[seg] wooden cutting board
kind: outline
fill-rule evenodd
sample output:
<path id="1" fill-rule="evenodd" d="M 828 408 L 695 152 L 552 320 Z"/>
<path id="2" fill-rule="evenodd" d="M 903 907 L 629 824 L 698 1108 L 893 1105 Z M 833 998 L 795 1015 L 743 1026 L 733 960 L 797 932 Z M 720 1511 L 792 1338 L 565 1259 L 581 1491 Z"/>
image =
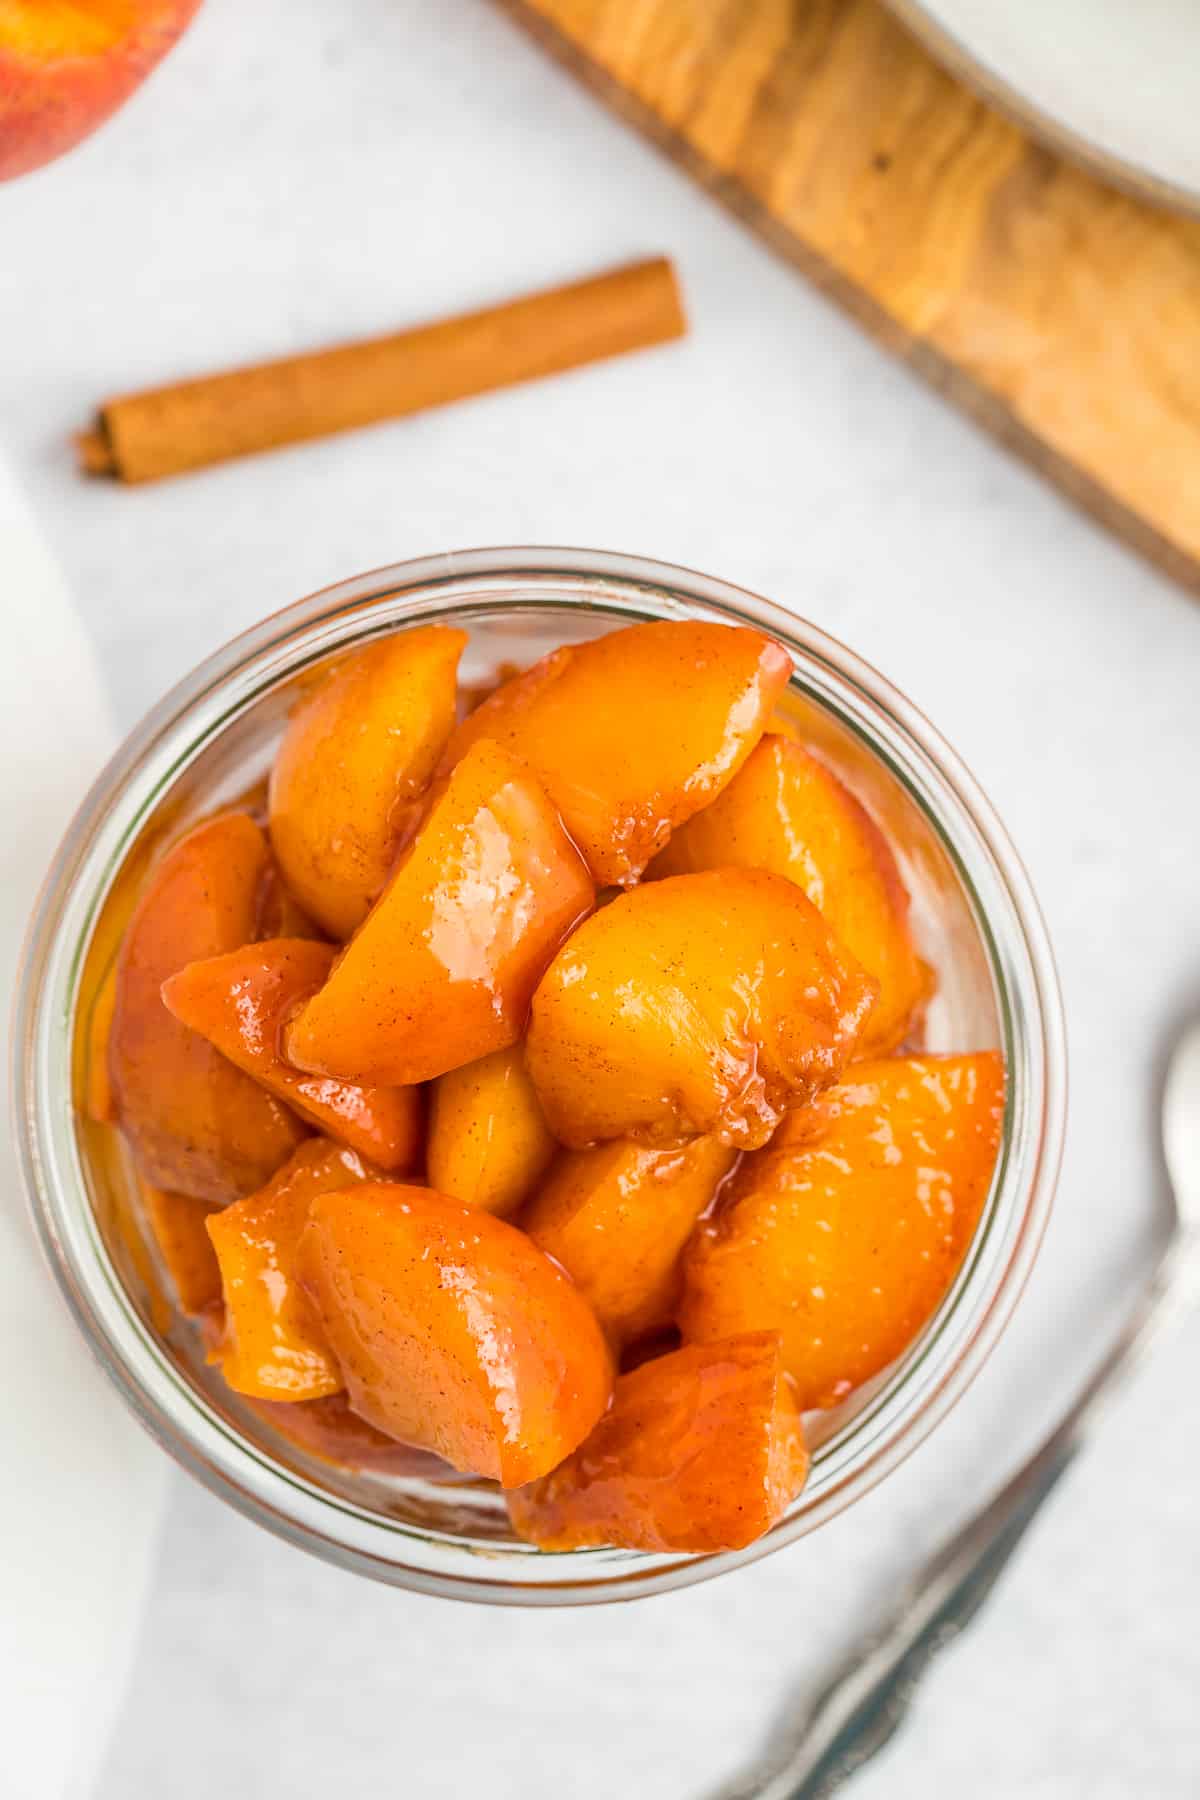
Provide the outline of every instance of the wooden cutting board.
<path id="1" fill-rule="evenodd" d="M 1105 185 L 1034 144 L 1020 129 L 941 69 L 876 0 L 501 0 L 501 4 L 590 86 L 921 374 L 1115 531 L 1192 589 L 1200 592 L 1200 220 L 1179 219 Z"/>

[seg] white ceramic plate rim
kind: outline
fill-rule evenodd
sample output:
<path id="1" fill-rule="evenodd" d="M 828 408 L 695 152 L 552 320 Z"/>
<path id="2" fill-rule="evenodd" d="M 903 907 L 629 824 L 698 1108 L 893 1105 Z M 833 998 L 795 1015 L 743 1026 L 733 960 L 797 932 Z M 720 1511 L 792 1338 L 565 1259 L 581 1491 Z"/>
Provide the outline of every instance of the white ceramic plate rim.
<path id="1" fill-rule="evenodd" d="M 889 6 L 939 60 L 1045 142 L 1108 181 L 1176 209 L 1200 214 L 1200 7 L 1192 0 L 1027 0 L 885 0 Z"/>

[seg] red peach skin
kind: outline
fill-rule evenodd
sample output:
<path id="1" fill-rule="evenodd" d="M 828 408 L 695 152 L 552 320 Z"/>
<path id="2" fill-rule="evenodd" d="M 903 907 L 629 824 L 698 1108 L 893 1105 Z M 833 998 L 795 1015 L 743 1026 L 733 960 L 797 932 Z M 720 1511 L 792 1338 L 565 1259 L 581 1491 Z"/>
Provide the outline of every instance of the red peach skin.
<path id="1" fill-rule="evenodd" d="M 176 41 L 198 8 L 200 0 L 7 0 L 0 8 L 0 181 L 28 172 L 57 157 L 86 137 L 123 103 Z"/>
<path id="2" fill-rule="evenodd" d="M 831 1407 L 899 1356 L 934 1313 L 953 1279 L 978 1222 L 993 1176 L 1003 1118 L 1005 1079 L 1002 1059 L 995 1051 L 969 1055 L 892 1059 L 858 1065 L 808 1111 L 790 1117 L 768 1148 L 744 1159 L 716 1216 L 699 1230 L 685 1258 L 685 1288 L 678 1319 L 685 1339 L 709 1341 L 743 1330 L 777 1330 L 802 1409 Z"/>
<path id="3" fill-rule="evenodd" d="M 553 1468 L 586 1436 L 608 1403 L 612 1385 L 611 1360 L 599 1325 L 570 1280 L 519 1231 L 503 1221 L 422 1188 L 368 1185 L 316 1198 L 301 1242 L 300 1267 L 357 1414 L 400 1441 L 430 1450 L 461 1471 L 517 1486 Z"/>
<path id="4" fill-rule="evenodd" d="M 791 658 L 778 642 L 754 630 L 692 620 L 641 623 L 576 647 L 563 647 L 499 688 L 466 719 L 451 740 L 443 766 L 453 766 L 480 738 L 493 738 L 527 762 L 544 785 L 583 852 L 598 886 L 632 883 L 678 825 L 717 796 L 756 743 L 791 672 Z"/>
<path id="5" fill-rule="evenodd" d="M 447 627 L 431 626 L 399 631 L 382 641 L 337 660 L 292 714 L 275 760 L 270 782 L 269 827 L 274 852 L 291 891 L 332 936 L 344 940 L 361 924 L 384 885 L 402 840 L 454 726 L 457 699 L 456 670 L 467 634 Z"/>
<path id="6" fill-rule="evenodd" d="M 726 866 L 766 869 L 790 878 L 803 888 L 847 950 L 879 984 L 880 992 L 860 1046 L 860 1054 L 876 1056 L 890 1052 L 906 1037 L 928 996 L 932 982 L 931 972 L 916 954 L 909 926 L 909 899 L 888 841 L 858 800 L 824 764 L 791 738 L 772 735 L 763 738 L 732 782 L 714 802 L 680 828 L 650 869 L 650 876 L 669 876 Z"/>
<path id="7" fill-rule="evenodd" d="M 115 1004 L 109 1038 L 109 1069 L 113 1108 L 144 1177 L 155 1186 L 222 1204 L 259 1189 L 307 1133 L 294 1114 L 167 1010 L 162 999 L 162 984 L 187 964 L 238 948 L 258 936 L 260 897 L 271 867 L 266 837 L 248 815 L 234 812 L 219 816 L 191 830 L 155 867 L 123 939 L 117 965 Z"/>
<path id="8" fill-rule="evenodd" d="M 407 1085 L 433 1078 L 516 1042 L 524 1028 L 533 989 L 563 938 L 593 904 L 593 888 L 585 867 L 541 788 L 509 753 L 489 742 L 479 742 L 456 768 L 379 901 L 335 965 L 327 983 L 301 1010 L 286 1035 L 286 1057 L 304 1071 L 367 1084 Z"/>
<path id="9" fill-rule="evenodd" d="M 300 1072 L 284 1061 L 279 1049 L 283 1029 L 295 1008 L 323 985 L 337 953 L 331 946 L 303 939 L 283 939 L 258 943 L 188 966 L 163 984 L 163 999 L 171 1014 L 213 1044 L 223 1055 L 318 1128 L 390 1172 L 413 1169 L 420 1160 L 423 1106 L 420 1091 L 413 1087 L 365 1087 Z"/>
<path id="10" fill-rule="evenodd" d="M 712 1553 L 740 1549 L 762 1536 L 780 1517 L 804 1485 L 808 1463 L 799 1414 L 782 1368 L 777 1337 L 764 1332 L 686 1348 L 647 1362 L 618 1379 L 611 1409 L 580 1448 L 554 1472 L 508 1496 L 509 1513 L 518 1534 L 546 1549 L 559 1551 L 607 1545 L 657 1552 Z"/>
<path id="11" fill-rule="evenodd" d="M 710 1133 L 742 1149 L 765 1142 L 787 1108 L 802 1104 L 835 1078 L 853 1054 L 876 987 L 841 947 L 807 897 L 789 879 L 759 871 L 725 869 L 646 884 L 616 898 L 579 928 L 556 957 L 534 995 L 526 1062 L 551 1131 L 571 1148 L 624 1135 L 663 1146 Z"/>

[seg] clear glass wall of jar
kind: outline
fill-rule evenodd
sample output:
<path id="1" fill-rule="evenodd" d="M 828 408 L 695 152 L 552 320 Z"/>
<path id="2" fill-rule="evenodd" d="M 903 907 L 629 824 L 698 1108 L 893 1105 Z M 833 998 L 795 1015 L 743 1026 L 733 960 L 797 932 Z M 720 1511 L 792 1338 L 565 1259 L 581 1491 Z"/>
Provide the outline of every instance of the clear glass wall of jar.
<path id="1" fill-rule="evenodd" d="M 142 1421 L 177 1459 L 231 1504 L 303 1548 L 381 1580 L 444 1596 L 519 1604 L 587 1603 L 654 1593 L 703 1579 L 789 1544 L 849 1506 L 913 1450 L 962 1394 L 1009 1319 L 1047 1222 L 1059 1160 L 1065 1113 L 1065 1040 L 1051 950 L 1026 875 L 990 805 L 949 747 L 910 703 L 846 648 L 776 605 L 709 577 L 628 556 L 569 550 L 509 549 L 442 555 L 362 575 L 287 608 L 220 650 L 168 695 L 129 738 L 91 790 L 50 870 L 27 947 L 15 1032 L 15 1090 L 24 1169 L 38 1232 L 54 1273 L 85 1337 Z M 940 977 L 926 1032 L 930 1050 L 1003 1049 L 1010 1082 L 1001 1156 L 980 1227 L 953 1288 L 917 1343 L 883 1376 L 816 1423 L 811 1480 L 786 1517 L 749 1551 L 704 1558 L 608 1550 L 547 1555 L 513 1539 L 500 1496 L 486 1483 L 347 1473 L 292 1446 L 207 1368 L 198 1334 L 164 1303 L 157 1273 L 134 1224 L 131 1169 L 112 1132 L 89 1123 L 80 1104 L 90 1012 L 147 859 L 185 824 L 261 782 L 290 703 L 320 661 L 401 626 L 446 621 L 470 630 L 464 680 L 639 619 L 700 615 L 755 626 L 780 638 L 796 663 L 786 704 L 803 731 L 876 812 L 897 849 L 912 893 L 919 944 Z"/>

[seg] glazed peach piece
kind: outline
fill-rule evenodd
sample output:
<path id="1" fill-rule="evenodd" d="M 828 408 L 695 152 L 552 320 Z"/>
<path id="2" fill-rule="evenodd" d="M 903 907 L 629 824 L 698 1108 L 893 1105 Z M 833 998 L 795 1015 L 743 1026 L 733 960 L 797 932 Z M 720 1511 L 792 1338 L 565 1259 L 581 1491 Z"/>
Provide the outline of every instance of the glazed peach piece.
<path id="1" fill-rule="evenodd" d="M 1003 1061 L 995 1051 L 969 1055 L 893 1059 L 860 1064 L 809 1109 L 788 1119 L 769 1147 L 743 1161 L 715 1218 L 700 1228 L 685 1258 L 685 1284 L 678 1319 L 686 1341 L 713 1341 L 746 1330 L 777 1330 L 802 1409 L 831 1407 L 898 1357 L 935 1311 L 953 1279 L 978 1222 L 992 1179 L 1001 1132 L 1005 1086 Z"/>
<path id="2" fill-rule="evenodd" d="M 558 1146 L 546 1126 L 533 1086 L 525 1069 L 523 1049 L 518 1043 L 439 1077 L 431 1097 L 426 1169 L 431 1187 L 465 1204 L 505 1218 L 514 1213 L 547 1170 Z"/>
<path id="3" fill-rule="evenodd" d="M 624 1135 L 662 1146 L 709 1133 L 743 1149 L 764 1143 L 787 1108 L 802 1104 L 835 1078 L 854 1053 L 876 987 L 840 946 L 811 902 L 789 879 L 759 871 L 728 869 L 647 883 L 613 900 L 578 929 L 554 960 L 534 995 L 526 1060 L 548 1123 L 558 1139 L 574 1149 Z"/>
<path id="4" fill-rule="evenodd" d="M 555 1551 L 610 1545 L 646 1551 L 708 1553 L 744 1548 L 773 1526 L 802 1488 L 809 1468 L 799 1413 L 782 1368 L 778 1338 L 758 1332 L 681 1350 L 652 1360 L 618 1379 L 611 1409 L 577 1451 L 549 1475 L 507 1496 L 510 1516 L 519 1536 Z"/>
<path id="5" fill-rule="evenodd" d="M 520 1227 L 570 1274 L 614 1345 L 618 1348 L 671 1324 L 679 1294 L 680 1256 L 700 1215 L 708 1208 L 735 1161 L 737 1153 L 710 1136 L 676 1149 L 660 1150 L 625 1139 L 578 1152 L 564 1152 L 519 1218 Z"/>
<path id="6" fill-rule="evenodd" d="M 599 886 L 632 883 L 677 826 L 716 797 L 752 749 L 790 675 L 792 661 L 778 642 L 753 630 L 700 621 L 662 621 L 633 625 L 579 646 L 561 648 L 497 690 L 464 721 L 450 742 L 443 766 L 451 766 L 484 737 L 503 744 L 530 765 L 554 801 Z"/>
<path id="7" fill-rule="evenodd" d="M 276 863 L 272 858 L 260 896 L 258 936 L 264 940 L 300 938 L 322 940 L 323 934 L 320 928 L 304 910 L 283 882 Z"/>
<path id="8" fill-rule="evenodd" d="M 294 1114 L 167 1010 L 161 997 L 162 984 L 187 964 L 240 947 L 258 936 L 260 895 L 271 868 L 265 835 L 248 815 L 235 812 L 219 816 L 191 830 L 157 865 L 129 924 L 119 954 L 108 1056 L 113 1108 L 143 1176 L 155 1186 L 222 1204 L 259 1188 L 307 1134 Z"/>
<path id="9" fill-rule="evenodd" d="M 560 1269 L 512 1225 L 425 1188 L 368 1185 L 315 1198 L 300 1246 L 300 1272 L 340 1366 L 353 1408 L 362 1418 L 398 1440 L 431 1450 L 462 1472 L 497 1479 L 505 1488 L 522 1484 L 556 1466 L 586 1436 L 608 1403 L 612 1385 L 611 1361 L 602 1333 L 587 1304 Z"/>
<path id="10" fill-rule="evenodd" d="M 315 1196 L 381 1178 L 352 1150 L 320 1138 L 307 1140 L 261 1191 L 210 1215 L 206 1228 L 215 1255 L 225 1307 L 225 1333 L 217 1356 L 227 1383 L 241 1394 L 271 1400 L 302 1401 L 337 1393 L 343 1387 L 341 1376 L 312 1305 L 297 1279 L 298 1245 Z"/>
<path id="11" fill-rule="evenodd" d="M 140 1191 L 145 1218 L 176 1293 L 181 1310 L 196 1318 L 220 1307 L 222 1295 L 220 1271 L 206 1228 L 207 1220 L 216 1214 L 210 1203 L 158 1188 L 143 1181 Z"/>
<path id="12" fill-rule="evenodd" d="M 88 1118 L 94 1122 L 104 1124 L 113 1123 L 117 1115 L 109 1068 L 109 1046 L 116 1001 L 116 982 L 117 966 L 114 960 L 98 989 L 93 1003 L 87 1036 L 86 1066 L 84 1084 L 84 1109 Z"/>
<path id="13" fill-rule="evenodd" d="M 398 1442 L 361 1419 L 352 1409 L 345 1391 L 308 1401 L 248 1399 L 249 1408 L 283 1439 L 319 1461 L 341 1468 L 392 1477 L 426 1480 L 454 1480 L 455 1472 L 433 1454 Z"/>
<path id="14" fill-rule="evenodd" d="M 406 1085 L 432 1078 L 516 1042 L 524 1027 L 530 996 L 560 942 L 593 903 L 593 888 L 585 866 L 541 788 L 509 753 L 489 742 L 479 742 L 458 765 L 378 903 L 335 965 L 328 981 L 300 1011 L 285 1037 L 286 1058 L 304 1071 L 367 1084 Z"/>
<path id="15" fill-rule="evenodd" d="M 859 1047 L 862 1055 L 884 1055 L 904 1040 L 930 991 L 930 973 L 917 954 L 909 926 L 909 898 L 887 840 L 862 804 L 825 765 L 790 737 L 765 736 L 721 795 L 676 832 L 649 872 L 651 876 L 670 876 L 729 866 L 764 869 L 789 877 L 803 889 L 848 951 L 879 984 L 879 994 Z"/>
<path id="16" fill-rule="evenodd" d="M 280 1054 L 282 1032 L 293 1011 L 325 982 L 337 952 L 329 945 L 301 939 L 259 942 L 188 966 L 163 984 L 163 1001 L 173 1016 L 208 1040 L 223 1055 L 319 1129 L 345 1143 L 386 1171 L 411 1170 L 420 1160 L 423 1107 L 420 1091 L 413 1087 L 369 1087 L 306 1074 L 291 1067 Z"/>
<path id="17" fill-rule="evenodd" d="M 333 937 L 345 940 L 362 922 L 386 881 L 396 854 L 455 723 L 456 669 L 467 635 L 453 628 L 431 626 L 403 631 L 337 660 L 294 710 L 275 759 L 269 789 L 269 827 L 273 848 L 290 890 Z"/>

